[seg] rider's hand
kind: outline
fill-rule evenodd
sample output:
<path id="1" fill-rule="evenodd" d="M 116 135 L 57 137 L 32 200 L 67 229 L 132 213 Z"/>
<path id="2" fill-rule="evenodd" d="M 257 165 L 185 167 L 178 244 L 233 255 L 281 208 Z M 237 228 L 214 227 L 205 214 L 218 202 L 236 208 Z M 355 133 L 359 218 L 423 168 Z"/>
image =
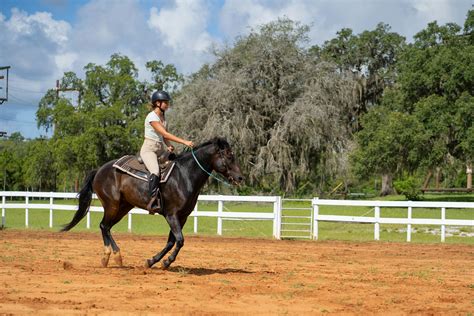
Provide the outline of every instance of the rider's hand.
<path id="1" fill-rule="evenodd" d="M 184 145 L 185 145 L 192 148 L 193 146 L 194 148 L 194 143 L 191 141 L 185 141 Z"/>

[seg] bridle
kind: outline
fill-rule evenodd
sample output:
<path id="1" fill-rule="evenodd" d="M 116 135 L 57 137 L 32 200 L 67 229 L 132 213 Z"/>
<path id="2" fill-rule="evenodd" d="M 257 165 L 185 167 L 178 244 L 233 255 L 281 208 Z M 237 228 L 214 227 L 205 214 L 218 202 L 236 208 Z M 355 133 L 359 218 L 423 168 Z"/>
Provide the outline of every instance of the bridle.
<path id="1" fill-rule="evenodd" d="M 205 169 L 198 160 L 196 156 L 195 155 L 194 150 L 195 149 L 191 148 L 191 152 L 194 159 L 200 168 L 207 174 L 218 181 L 223 183 L 228 186 L 231 186 L 231 184 L 224 180 L 217 177 L 210 172 Z M 227 165 L 226 160 L 223 153 L 223 150 L 219 149 L 219 154 L 222 159 L 223 159 L 224 163 L 223 162 L 225 168 L 228 173 L 229 169 Z"/>

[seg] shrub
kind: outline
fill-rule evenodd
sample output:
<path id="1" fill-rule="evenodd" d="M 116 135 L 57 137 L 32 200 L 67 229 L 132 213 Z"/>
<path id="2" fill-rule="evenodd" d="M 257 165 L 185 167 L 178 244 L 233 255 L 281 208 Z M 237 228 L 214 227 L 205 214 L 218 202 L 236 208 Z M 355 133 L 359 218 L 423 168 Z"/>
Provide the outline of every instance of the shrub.
<path id="1" fill-rule="evenodd" d="M 421 196 L 422 192 L 421 189 L 421 185 L 419 181 L 413 177 L 407 177 L 407 178 L 395 181 L 394 184 L 395 188 L 398 193 L 403 195 L 409 200 L 414 201 L 421 200 Z"/>

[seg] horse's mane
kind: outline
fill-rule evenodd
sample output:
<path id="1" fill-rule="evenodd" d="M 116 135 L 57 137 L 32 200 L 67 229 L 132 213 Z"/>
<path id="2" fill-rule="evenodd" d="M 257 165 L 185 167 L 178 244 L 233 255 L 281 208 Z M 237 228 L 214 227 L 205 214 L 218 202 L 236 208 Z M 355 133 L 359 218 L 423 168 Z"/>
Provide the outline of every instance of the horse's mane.
<path id="1" fill-rule="evenodd" d="M 231 147 L 230 146 L 226 139 L 221 137 L 216 137 L 212 139 L 202 143 L 197 146 L 196 146 L 192 149 L 195 151 L 203 147 L 213 144 L 217 146 L 221 149 L 227 148 Z M 189 155 L 192 151 L 188 148 L 186 148 L 186 149 L 176 156 L 175 160 L 182 158 Z"/>

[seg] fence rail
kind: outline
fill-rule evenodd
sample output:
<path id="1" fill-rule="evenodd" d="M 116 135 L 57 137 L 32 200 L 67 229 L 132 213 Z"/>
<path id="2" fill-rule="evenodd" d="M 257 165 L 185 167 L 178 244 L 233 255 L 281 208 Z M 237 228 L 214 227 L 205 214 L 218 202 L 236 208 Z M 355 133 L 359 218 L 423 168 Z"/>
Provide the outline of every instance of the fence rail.
<path id="1" fill-rule="evenodd" d="M 318 225 L 320 221 L 346 222 L 359 223 L 374 223 L 374 240 L 380 240 L 380 224 L 407 224 L 407 241 L 411 242 L 411 225 L 437 225 L 441 226 L 441 241 L 444 242 L 446 237 L 446 226 L 450 225 L 461 226 L 474 226 L 474 220 L 446 219 L 446 209 L 474 209 L 474 203 L 466 202 L 424 202 L 402 201 L 363 201 L 341 200 L 326 200 L 315 198 L 312 200 L 314 218 L 313 231 L 313 239 L 317 240 L 319 237 L 319 227 Z M 374 217 L 364 216 L 323 215 L 319 214 L 319 206 L 359 206 L 372 207 L 374 210 Z M 437 219 L 425 218 L 413 218 L 413 208 L 436 208 L 441 210 L 441 218 Z M 407 218 L 396 218 L 380 217 L 381 207 L 386 208 L 407 208 Z"/>
<path id="2" fill-rule="evenodd" d="M 277 196 L 234 196 L 212 195 L 199 195 L 198 202 L 190 216 L 194 218 L 194 232 L 197 233 L 198 229 L 198 217 L 213 217 L 217 218 L 217 234 L 222 236 L 223 226 L 223 220 L 227 219 L 240 220 L 268 220 L 273 222 L 273 237 L 280 240 L 280 213 L 281 197 Z M 25 227 L 29 227 L 29 209 L 45 209 L 50 210 L 49 219 L 49 227 L 53 228 L 53 211 L 58 210 L 77 210 L 77 205 L 54 204 L 54 199 L 73 199 L 77 198 L 77 193 L 37 192 L 5 191 L 0 191 L 0 195 L 2 199 L 1 207 L 2 211 L 2 227 L 5 227 L 6 217 L 6 209 L 25 209 Z M 273 212 L 224 212 L 224 202 L 256 202 L 273 204 Z M 217 202 L 217 211 L 199 211 L 199 202 Z M 133 208 L 128 214 L 128 230 L 132 232 L 132 214 L 148 214 L 148 211 L 138 208 Z M 104 212 L 103 207 L 97 206 L 91 206 L 86 216 L 86 227 L 90 229 L 90 212 Z M 25 203 L 6 203 L 6 197 L 18 197 L 25 198 Z M 30 203 L 30 198 L 49 198 L 49 204 L 44 204 Z M 98 199 L 94 193 L 92 199 Z"/>
<path id="3" fill-rule="evenodd" d="M 380 240 L 380 224 L 396 224 L 407 225 L 407 242 L 411 241 L 411 225 L 439 225 L 441 229 L 441 241 L 444 242 L 446 237 L 446 226 L 452 225 L 459 226 L 474 226 L 474 211 L 473 219 L 446 219 L 446 213 L 448 209 L 467 209 L 474 210 L 474 203 L 464 202 L 422 202 L 398 201 L 325 200 L 316 198 L 311 200 L 311 214 L 283 214 L 283 210 L 292 211 L 299 210 L 299 208 L 283 207 L 282 200 L 291 201 L 290 199 L 283 199 L 278 196 L 234 196 L 212 195 L 200 195 L 195 208 L 190 216 L 194 218 L 194 232 L 198 233 L 198 217 L 212 217 L 217 218 L 217 234 L 222 235 L 224 220 L 258 220 L 273 221 L 272 233 L 274 238 L 278 239 L 286 237 L 281 235 L 289 221 L 298 218 L 300 222 L 288 223 L 295 226 L 294 231 L 299 232 L 309 232 L 312 239 L 319 239 L 319 222 L 335 222 L 362 223 L 374 224 L 374 240 Z M 2 227 L 5 227 L 7 209 L 25 209 L 25 226 L 29 227 L 29 209 L 44 209 L 49 210 L 49 227 L 53 227 L 53 211 L 64 210 L 76 211 L 77 205 L 55 204 L 54 199 L 76 199 L 78 193 L 37 192 L 0 191 L 2 215 Z M 374 211 L 374 216 L 357 216 L 320 214 L 320 206 L 363 207 L 371 207 Z M 227 202 L 256 203 L 267 203 L 273 206 L 272 212 L 234 212 L 224 211 L 224 204 Z M 413 218 L 413 211 L 417 208 L 441 209 L 441 218 Z M 380 217 L 381 208 L 407 208 L 406 218 Z M 146 210 L 135 208 L 128 213 L 128 230 L 132 232 L 132 214 L 149 214 Z M 200 202 L 217 202 L 217 211 L 200 211 Z M 91 206 L 86 218 L 86 226 L 90 229 L 90 212 L 103 212 L 103 208 L 99 206 Z M 40 198 L 49 199 L 49 203 L 31 203 L 31 198 Z M 15 198 L 25 198 L 24 204 L 17 201 L 7 201 L 6 197 Z M 294 238 L 307 238 L 305 234 Z M 97 199 L 95 193 L 92 199 Z M 308 208 L 301 208 L 302 211 Z M 305 222 L 309 219 L 309 224 Z"/>

